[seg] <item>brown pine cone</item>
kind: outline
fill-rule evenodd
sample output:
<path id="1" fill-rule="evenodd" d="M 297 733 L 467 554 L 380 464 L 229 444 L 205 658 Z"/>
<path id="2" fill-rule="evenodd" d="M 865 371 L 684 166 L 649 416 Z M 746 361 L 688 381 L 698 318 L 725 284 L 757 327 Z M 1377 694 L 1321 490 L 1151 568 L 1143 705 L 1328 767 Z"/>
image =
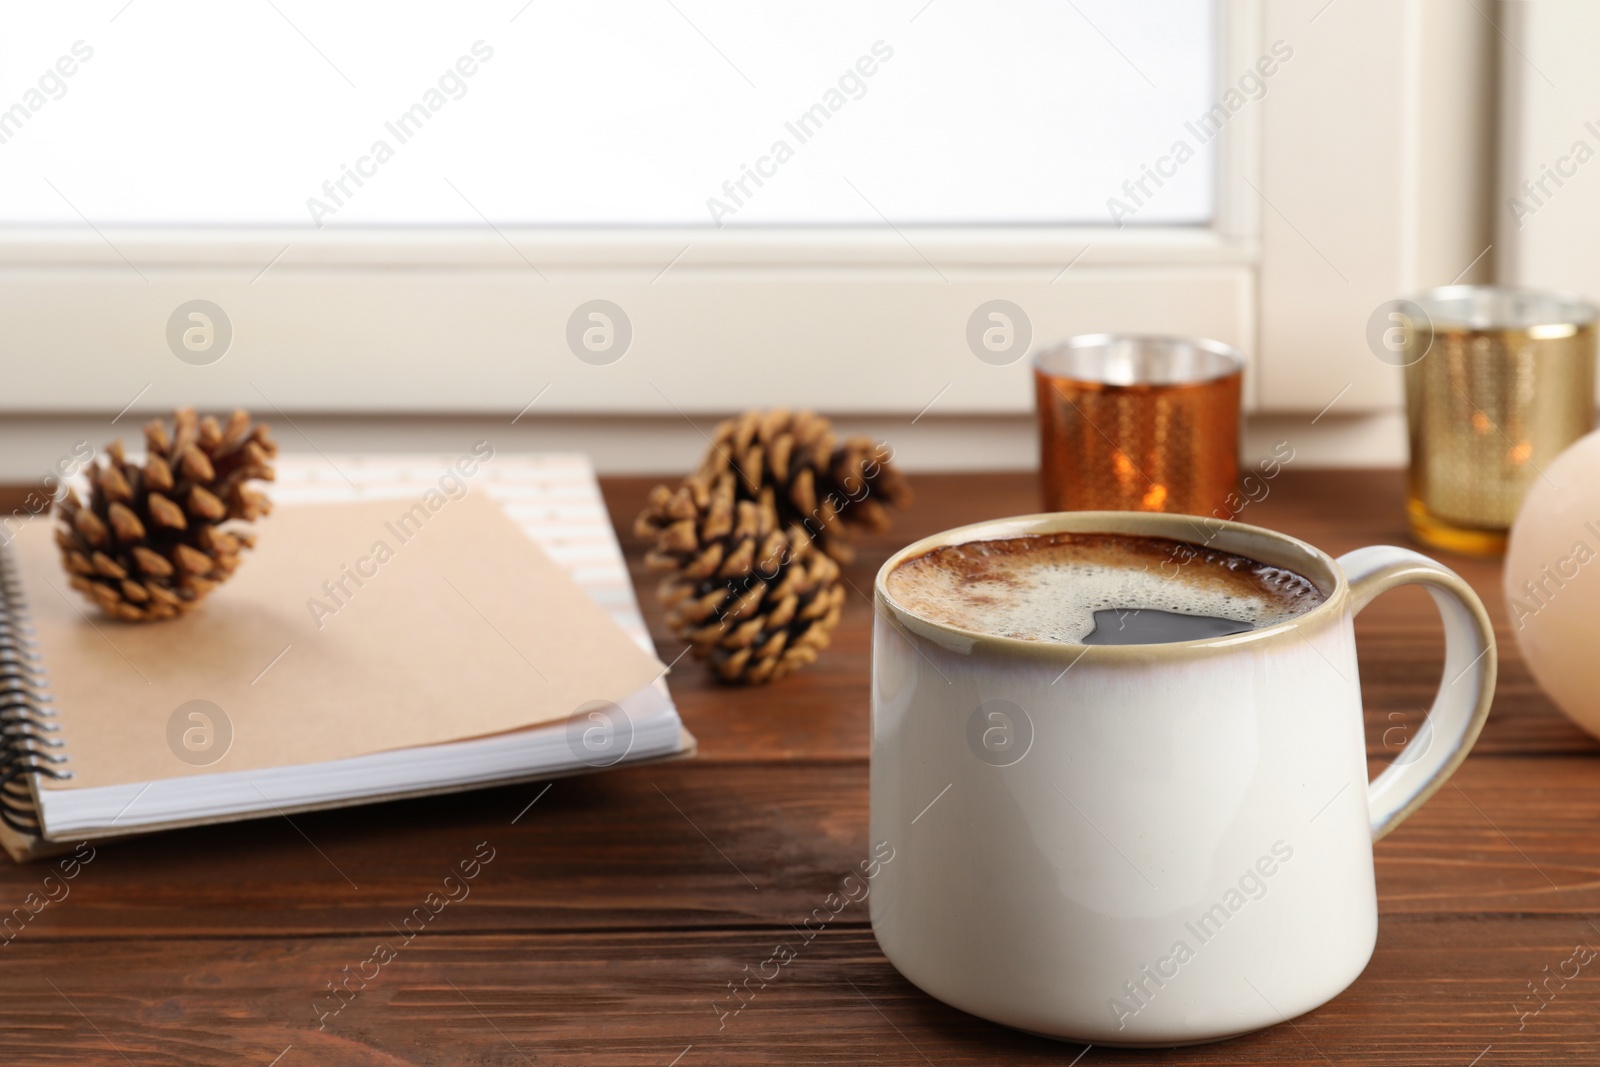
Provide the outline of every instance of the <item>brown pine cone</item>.
<path id="1" fill-rule="evenodd" d="M 656 542 L 646 561 L 652 568 L 673 571 L 659 583 L 658 595 L 667 609 L 667 623 L 723 681 L 756 684 L 773 681 L 814 660 L 837 624 L 845 592 L 836 563 L 815 547 L 800 527 L 781 528 L 772 489 L 763 489 L 759 500 L 736 500 L 736 478 L 729 470 L 710 478 L 694 475 L 675 493 L 660 485 L 651 495 L 651 507 L 637 519 L 635 532 Z"/>
<path id="2" fill-rule="evenodd" d="M 891 525 L 887 506 L 904 508 L 912 502 L 908 480 L 891 462 L 891 449 L 862 435 L 839 441 L 828 420 L 811 412 L 780 409 L 753 411 L 718 425 L 713 444 L 695 475 L 706 487 L 730 470 L 736 475 L 735 492 L 737 500 L 760 500 L 763 490 L 772 490 L 780 528 L 801 527 L 835 562 L 849 563 L 854 554 L 850 541 L 852 526 L 880 533 Z M 677 513 L 653 510 L 676 498 L 669 492 L 665 497 L 654 493 L 643 520 L 664 528 L 686 517 L 680 505 Z"/>
<path id="3" fill-rule="evenodd" d="M 175 411 L 172 431 L 158 418 L 144 427 L 148 455 L 142 465 L 127 461 L 120 439 L 106 448 L 106 455 L 87 469 L 91 490 L 87 505 L 71 490 L 56 506 L 56 538 L 72 586 L 93 600 L 105 613 L 131 621 L 166 619 L 192 609 L 238 566 L 240 553 L 254 545 L 253 534 L 222 528 L 230 520 L 250 521 L 270 511 L 270 500 L 246 484 L 253 480 L 273 480 L 271 459 L 278 451 L 265 424 L 252 425 L 247 412 L 236 409 L 224 427 L 213 417 L 198 418 L 193 408 Z"/>

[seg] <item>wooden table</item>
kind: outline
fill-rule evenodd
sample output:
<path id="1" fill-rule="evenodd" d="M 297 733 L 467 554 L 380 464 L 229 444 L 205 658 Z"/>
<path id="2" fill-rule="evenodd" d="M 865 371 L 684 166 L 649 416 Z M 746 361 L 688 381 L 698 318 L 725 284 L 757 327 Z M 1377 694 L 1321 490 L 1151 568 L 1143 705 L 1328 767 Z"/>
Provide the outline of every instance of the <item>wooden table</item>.
<path id="1" fill-rule="evenodd" d="M 878 952 L 862 905 L 848 907 L 738 1015 L 719 1020 L 731 983 L 766 960 L 867 852 L 869 602 L 852 592 L 832 649 L 807 672 L 763 690 L 717 688 L 687 659 L 670 680 L 685 721 L 701 740 L 698 760 L 556 782 L 541 799 L 538 785 L 161 835 L 101 848 L 68 888 L 0 948 L 0 1063 L 51 1063 L 652 1065 L 745 1064 L 1117 1064 L 1500 1065 L 1600 1062 L 1600 958 L 1538 1002 L 1530 991 L 1583 945 L 1600 945 L 1600 767 L 1595 743 L 1566 721 L 1533 684 L 1508 631 L 1496 563 L 1450 558 L 1488 603 L 1502 641 L 1498 701 L 1475 752 L 1448 787 L 1376 849 L 1381 925 L 1376 954 L 1363 976 L 1336 1001 L 1289 1024 L 1220 1045 L 1165 1051 L 1090 1050 L 1018 1034 L 947 1008 L 906 983 Z M 1430 600 L 1415 588 L 1382 597 L 1358 622 L 1369 753 L 1376 766 L 1413 735 L 1439 675 L 1443 646 Z M 1404 543 L 1401 480 L 1392 472 L 1285 472 L 1242 517 L 1340 552 L 1371 543 Z M 863 592 L 886 553 L 915 537 L 957 524 L 1036 509 L 1031 475 L 920 476 L 917 503 L 890 535 L 867 540 L 847 578 Z M 460 860 L 493 851 L 466 900 L 447 906 L 320 1030 L 314 1005 L 331 1007 L 330 983 L 368 959 Z M 41 888 L 49 867 L 0 865 L 0 917 Z M 604 486 L 618 527 L 627 530 L 650 482 L 615 478 Z M 664 629 L 631 538 L 624 538 L 663 661 L 683 649 Z"/>

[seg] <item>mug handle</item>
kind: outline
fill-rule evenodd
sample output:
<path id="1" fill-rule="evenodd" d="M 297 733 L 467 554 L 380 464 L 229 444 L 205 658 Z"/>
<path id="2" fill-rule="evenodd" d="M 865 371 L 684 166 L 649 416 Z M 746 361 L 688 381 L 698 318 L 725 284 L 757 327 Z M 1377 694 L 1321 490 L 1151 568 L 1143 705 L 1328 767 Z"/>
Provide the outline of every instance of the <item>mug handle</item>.
<path id="1" fill-rule="evenodd" d="M 1373 546 L 1349 552 L 1337 559 L 1350 585 L 1352 618 L 1379 595 L 1398 586 L 1415 583 L 1423 585 L 1436 603 L 1445 628 L 1446 654 L 1440 688 L 1422 728 L 1404 752 L 1368 785 L 1368 804 L 1374 841 L 1381 839 L 1436 792 L 1465 759 L 1487 719 L 1495 688 L 1497 657 L 1492 625 L 1483 604 L 1467 582 L 1452 570 L 1417 552 L 1392 546 Z"/>

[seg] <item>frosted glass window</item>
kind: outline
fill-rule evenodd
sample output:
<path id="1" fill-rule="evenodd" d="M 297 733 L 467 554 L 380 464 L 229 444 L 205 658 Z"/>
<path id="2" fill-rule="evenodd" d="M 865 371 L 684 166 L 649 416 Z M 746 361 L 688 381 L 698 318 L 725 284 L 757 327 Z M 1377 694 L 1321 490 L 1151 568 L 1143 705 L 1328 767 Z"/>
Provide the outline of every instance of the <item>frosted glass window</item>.
<path id="1" fill-rule="evenodd" d="M 908 0 L 889 4 L 821 0 L 785 6 L 727 0 L 507 0 L 503 3 L 314 3 L 309 0 L 112 0 L 12 6 L 0 42 L 0 224 L 297 226 L 494 225 L 725 226 L 762 225 L 1111 224 L 1108 202 L 1184 139 L 1195 148 L 1157 187 L 1148 180 L 1131 223 L 1206 224 L 1214 212 L 1214 151 L 1186 127 L 1217 103 L 1215 0 Z"/>

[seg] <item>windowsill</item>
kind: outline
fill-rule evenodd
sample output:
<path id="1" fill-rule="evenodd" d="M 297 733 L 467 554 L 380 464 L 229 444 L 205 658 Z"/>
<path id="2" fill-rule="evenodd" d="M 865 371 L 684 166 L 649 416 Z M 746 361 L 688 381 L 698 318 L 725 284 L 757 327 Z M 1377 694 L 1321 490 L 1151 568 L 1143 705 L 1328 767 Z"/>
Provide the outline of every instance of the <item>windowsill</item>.
<path id="1" fill-rule="evenodd" d="M 295 453 L 451 453 L 478 440 L 488 440 L 501 450 L 580 452 L 588 454 L 601 474 L 683 474 L 697 464 L 720 417 L 701 413 L 640 416 L 528 415 L 512 423 L 509 416 L 410 416 L 293 414 L 291 424 L 269 412 L 259 412 L 271 425 L 283 451 Z M 1027 470 L 1037 468 L 1037 439 L 1033 415 L 929 415 L 916 420 L 896 414 L 829 415 L 840 435 L 864 434 L 889 442 L 902 466 L 911 471 Z M 1399 467 L 1405 462 L 1404 418 L 1398 410 L 1344 415 L 1330 413 L 1312 422 L 1315 413 L 1256 415 L 1246 419 L 1241 444 L 1241 463 L 1272 454 L 1280 441 L 1293 447 L 1295 469 Z M 31 485 L 79 440 L 98 449 L 117 436 L 136 444 L 148 415 L 131 412 L 112 425 L 104 415 L 9 415 L 0 425 L 0 485 Z"/>
<path id="2" fill-rule="evenodd" d="M 260 267 L 273 261 L 275 270 L 302 267 L 386 268 L 462 266 L 527 269 L 527 263 L 603 268 L 631 266 L 682 269 L 733 266 L 795 267 L 956 266 L 1247 264 L 1255 261 L 1256 242 L 1230 238 L 1211 227 L 1074 226 L 841 228 L 540 228 L 501 226 L 494 230 L 445 227 L 385 228 L 187 228 L 183 229 L 50 227 L 0 229 L 0 266 L 46 269 L 103 265 L 126 269 L 128 261 L 147 266 Z"/>

